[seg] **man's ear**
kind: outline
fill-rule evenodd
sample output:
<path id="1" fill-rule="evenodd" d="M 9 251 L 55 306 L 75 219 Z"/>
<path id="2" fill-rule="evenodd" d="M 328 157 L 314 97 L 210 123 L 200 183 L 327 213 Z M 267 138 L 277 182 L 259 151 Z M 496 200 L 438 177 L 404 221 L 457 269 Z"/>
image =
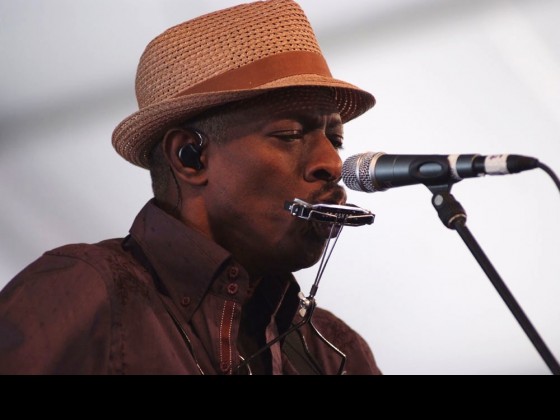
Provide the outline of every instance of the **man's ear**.
<path id="1" fill-rule="evenodd" d="M 165 135 L 162 142 L 163 151 L 172 169 L 177 177 L 190 184 L 199 186 L 206 183 L 205 158 L 203 139 L 198 133 L 191 130 L 179 128 L 171 128 Z"/>

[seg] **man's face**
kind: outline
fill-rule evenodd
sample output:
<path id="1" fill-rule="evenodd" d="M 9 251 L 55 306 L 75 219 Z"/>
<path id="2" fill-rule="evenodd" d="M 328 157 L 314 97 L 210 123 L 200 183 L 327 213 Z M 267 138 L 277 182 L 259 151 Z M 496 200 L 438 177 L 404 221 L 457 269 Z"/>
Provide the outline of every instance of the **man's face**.
<path id="1" fill-rule="evenodd" d="M 330 230 L 330 225 L 312 223 L 295 217 L 284 209 L 284 203 L 298 198 L 311 203 L 341 203 L 345 201 L 345 191 L 336 183 L 340 180 L 342 163 L 338 153 L 343 141 L 343 127 L 336 106 L 328 93 L 315 91 L 311 95 L 308 90 L 305 95 L 283 94 L 271 96 L 265 101 L 235 113 L 235 122 L 227 131 L 226 140 L 220 144 L 209 141 L 207 153 L 208 182 L 204 195 L 212 237 L 221 245 L 233 253 L 234 257 L 250 271 L 260 275 L 266 272 L 294 271 L 314 265 L 320 257 Z"/>

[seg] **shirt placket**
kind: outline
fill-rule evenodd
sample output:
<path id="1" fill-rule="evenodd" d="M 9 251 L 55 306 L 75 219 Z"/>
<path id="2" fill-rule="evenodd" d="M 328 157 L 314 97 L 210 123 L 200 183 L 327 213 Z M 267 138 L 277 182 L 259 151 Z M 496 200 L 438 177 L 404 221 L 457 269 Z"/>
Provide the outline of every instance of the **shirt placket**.
<path id="1" fill-rule="evenodd" d="M 235 339 L 233 335 L 234 323 L 235 318 L 240 319 L 234 315 L 239 314 L 239 305 L 237 302 L 230 300 L 225 300 L 223 306 L 221 313 L 221 319 L 219 329 L 219 337 L 218 341 L 219 345 L 219 351 L 218 349 L 220 371 L 225 374 L 232 374 L 234 359 L 234 354 L 237 354 L 237 350 L 235 344 Z"/>
<path id="2" fill-rule="evenodd" d="M 238 265 L 232 264 L 226 269 L 225 292 L 225 297 L 221 311 L 218 335 L 218 344 L 219 366 L 221 373 L 231 375 L 235 366 L 237 365 L 239 358 L 239 353 L 237 347 L 237 340 L 241 311 L 241 304 L 235 299 L 238 295 L 240 289 L 239 280 L 240 271 Z"/>

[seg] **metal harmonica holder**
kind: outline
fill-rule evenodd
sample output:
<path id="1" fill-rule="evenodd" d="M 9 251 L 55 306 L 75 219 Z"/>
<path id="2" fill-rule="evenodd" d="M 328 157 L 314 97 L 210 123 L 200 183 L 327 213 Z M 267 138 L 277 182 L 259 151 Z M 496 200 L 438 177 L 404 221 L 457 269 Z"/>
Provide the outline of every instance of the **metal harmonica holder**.
<path id="1" fill-rule="evenodd" d="M 296 198 L 292 202 L 286 201 L 283 208 L 288 211 L 294 216 L 306 220 L 331 224 L 331 234 L 325 247 L 314 283 L 311 288 L 309 296 L 305 297 L 303 293 L 299 293 L 300 304 L 298 310 L 301 320 L 273 339 L 269 341 L 254 354 L 244 359 L 233 371 L 237 371 L 251 362 L 254 358 L 291 333 L 307 323 L 314 334 L 341 357 L 341 363 L 337 374 L 343 374 L 347 356 L 322 335 L 313 324 L 312 317 L 316 304 L 315 298 L 320 280 L 342 230 L 342 226 L 360 226 L 373 223 L 375 215 L 369 211 L 351 204 L 342 205 L 326 204 L 311 204 Z M 306 352 L 311 358 L 307 345 L 303 345 Z M 334 239 L 333 243 L 329 248 L 330 239 Z"/>
<path id="2" fill-rule="evenodd" d="M 285 201 L 284 209 L 288 211 L 294 216 L 306 220 L 348 226 L 360 226 L 372 224 L 376 215 L 367 210 L 351 204 L 342 205 L 328 204 L 311 204 L 295 197 L 293 202 Z"/>

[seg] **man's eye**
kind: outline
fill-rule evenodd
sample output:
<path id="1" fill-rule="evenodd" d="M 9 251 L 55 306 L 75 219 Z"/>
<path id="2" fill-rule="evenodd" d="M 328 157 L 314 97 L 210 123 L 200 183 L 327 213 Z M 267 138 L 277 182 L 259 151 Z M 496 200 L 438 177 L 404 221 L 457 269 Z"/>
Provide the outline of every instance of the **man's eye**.
<path id="1" fill-rule="evenodd" d="M 277 132 L 273 133 L 273 136 L 283 141 L 287 142 L 291 142 L 299 140 L 303 138 L 303 133 L 299 131 L 283 131 L 281 132 Z"/>
<path id="2" fill-rule="evenodd" d="M 343 143 L 344 139 L 343 136 L 339 135 L 336 135 L 332 134 L 334 135 L 329 135 L 329 139 L 334 147 L 338 150 L 342 150 L 343 148 Z"/>

